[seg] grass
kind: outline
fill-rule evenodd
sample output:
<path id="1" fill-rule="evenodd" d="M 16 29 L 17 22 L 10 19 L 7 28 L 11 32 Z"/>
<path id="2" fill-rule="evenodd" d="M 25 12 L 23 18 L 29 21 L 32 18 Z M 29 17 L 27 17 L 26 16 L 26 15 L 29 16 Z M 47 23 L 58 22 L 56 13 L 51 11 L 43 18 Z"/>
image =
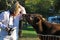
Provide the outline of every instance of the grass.
<path id="1" fill-rule="evenodd" d="M 21 40 L 39 40 L 38 36 L 37 35 L 37 34 L 32 27 L 33 26 L 26 26 L 28 27 L 24 27 L 22 31 L 22 37 L 18 39 Z"/>

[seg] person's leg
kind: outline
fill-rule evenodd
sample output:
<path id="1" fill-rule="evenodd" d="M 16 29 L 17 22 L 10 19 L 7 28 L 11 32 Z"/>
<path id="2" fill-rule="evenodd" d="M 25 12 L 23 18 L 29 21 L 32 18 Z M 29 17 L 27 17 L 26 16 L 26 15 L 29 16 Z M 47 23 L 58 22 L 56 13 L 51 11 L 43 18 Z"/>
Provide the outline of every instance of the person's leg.
<path id="1" fill-rule="evenodd" d="M 3 37 L 0 36 L 0 40 L 3 40 Z"/>
<path id="2" fill-rule="evenodd" d="M 13 39 L 14 40 L 18 40 L 18 28 L 14 28 L 14 30 L 11 36 Z"/>
<path id="3" fill-rule="evenodd" d="M 10 36 L 8 35 L 4 37 L 3 40 L 12 40 L 14 39 Z"/>

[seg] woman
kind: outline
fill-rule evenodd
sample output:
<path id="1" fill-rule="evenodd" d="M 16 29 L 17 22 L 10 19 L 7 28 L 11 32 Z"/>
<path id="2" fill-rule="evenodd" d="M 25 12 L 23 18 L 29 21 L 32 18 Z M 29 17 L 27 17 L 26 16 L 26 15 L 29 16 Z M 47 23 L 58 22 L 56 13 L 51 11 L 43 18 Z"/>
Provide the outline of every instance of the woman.
<path id="1" fill-rule="evenodd" d="M 26 14 L 25 8 L 18 3 L 20 2 L 17 1 L 10 10 L 2 12 L 0 15 L 0 40 L 18 40 L 18 35 L 19 27 L 18 29 L 19 25 L 19 21 L 22 17 L 22 14 Z M 8 31 L 12 28 L 13 30 L 10 35 L 8 35 Z"/>

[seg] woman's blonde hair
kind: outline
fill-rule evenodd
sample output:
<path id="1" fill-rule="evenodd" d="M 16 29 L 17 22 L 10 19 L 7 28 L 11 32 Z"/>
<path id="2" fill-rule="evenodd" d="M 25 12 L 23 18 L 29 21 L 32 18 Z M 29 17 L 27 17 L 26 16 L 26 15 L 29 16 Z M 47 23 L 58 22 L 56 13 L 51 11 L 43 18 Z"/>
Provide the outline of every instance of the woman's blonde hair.
<path id="1" fill-rule="evenodd" d="M 18 8 L 20 8 L 20 5 L 18 1 L 17 0 L 13 6 L 12 6 L 10 10 L 11 14 L 14 13 L 12 14 L 16 13 Z"/>

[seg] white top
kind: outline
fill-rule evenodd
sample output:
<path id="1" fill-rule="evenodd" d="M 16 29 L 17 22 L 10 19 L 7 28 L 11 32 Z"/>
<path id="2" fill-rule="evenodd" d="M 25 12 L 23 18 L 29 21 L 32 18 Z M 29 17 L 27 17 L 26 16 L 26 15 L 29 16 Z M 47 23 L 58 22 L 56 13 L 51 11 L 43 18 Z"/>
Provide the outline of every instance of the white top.
<path id="1" fill-rule="evenodd" d="M 10 13 L 9 11 L 5 11 L 1 13 L 0 16 L 0 27 L 4 28 L 7 27 L 9 21 L 9 17 Z"/>
<path id="2" fill-rule="evenodd" d="M 13 18 L 13 16 L 10 16 L 10 14 L 9 10 L 7 11 L 2 12 L 0 15 L 0 36 L 3 35 L 7 35 L 7 33 L 5 29 L 8 25 L 9 23 L 9 27 L 15 28 L 14 27 L 18 28 L 19 26 L 19 20 L 21 19 L 22 15 L 22 14 L 26 14 L 26 12 L 24 8 L 23 9 L 23 10 L 20 15 L 17 16 Z"/>
<path id="3" fill-rule="evenodd" d="M 19 15 L 13 18 L 13 16 L 10 16 L 10 12 L 8 11 L 4 11 L 6 12 L 2 12 L 0 16 L 0 27 L 4 28 L 8 26 L 8 23 L 10 27 L 13 26 L 11 27 L 15 26 L 13 27 L 18 27 L 20 18 L 21 15 Z"/>

